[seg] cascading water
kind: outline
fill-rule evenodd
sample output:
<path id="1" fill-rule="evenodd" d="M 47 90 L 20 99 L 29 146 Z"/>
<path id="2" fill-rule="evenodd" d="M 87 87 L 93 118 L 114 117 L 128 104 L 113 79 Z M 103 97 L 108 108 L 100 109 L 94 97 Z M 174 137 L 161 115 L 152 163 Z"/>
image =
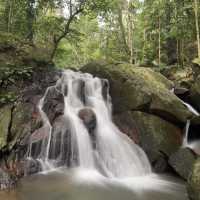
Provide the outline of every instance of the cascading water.
<path id="1" fill-rule="evenodd" d="M 67 164 L 74 167 L 78 166 L 82 168 L 95 169 L 106 176 L 111 177 L 129 177 L 145 175 L 151 173 L 151 167 L 145 154 L 140 147 L 133 142 L 124 134 L 119 131 L 112 121 L 111 106 L 112 108 L 108 90 L 103 89 L 103 83 L 107 83 L 106 80 L 102 80 L 98 78 L 94 78 L 92 75 L 66 70 L 55 86 L 56 90 L 64 96 L 64 111 L 63 118 L 68 127 L 68 132 L 61 130 L 61 139 L 56 139 L 57 136 L 52 131 L 52 126 L 46 114 L 43 110 L 44 102 L 50 88 L 48 88 L 39 105 L 39 109 L 44 123 L 43 129 L 48 130 L 46 136 L 42 141 L 42 145 L 39 153 L 36 158 L 41 162 L 44 170 L 59 167 L 61 162 L 61 158 L 65 157 L 66 151 L 66 145 L 70 146 L 70 163 Z M 89 109 L 96 115 L 96 127 L 91 134 L 80 118 L 79 112 L 85 109 Z M 65 134 L 69 134 L 70 142 L 62 141 L 66 138 Z M 31 144 L 29 157 L 32 157 L 32 142 Z M 55 152 L 60 147 L 59 154 Z M 50 155 L 54 155 L 52 160 Z"/>
<path id="2" fill-rule="evenodd" d="M 47 173 L 40 173 L 34 176 L 30 176 L 21 181 L 21 186 L 17 191 L 17 200 L 34 200 L 38 199 L 49 200 L 99 200 L 103 199 L 108 200 L 119 200 L 123 199 L 130 200 L 187 200 L 187 193 L 184 184 L 170 178 L 156 175 L 152 173 L 150 164 L 143 150 L 138 146 L 117 128 L 112 121 L 112 108 L 111 99 L 109 95 L 109 85 L 107 80 L 96 78 L 91 75 L 68 70 L 63 72 L 62 77 L 57 81 L 56 85 L 48 88 L 44 96 L 40 101 L 39 105 L 39 109 L 43 122 L 43 126 L 31 135 L 30 140 L 28 159 L 32 161 L 36 161 L 42 166 L 42 170 Z"/>
<path id="3" fill-rule="evenodd" d="M 193 150 L 198 154 L 200 154 L 200 142 L 199 140 L 197 141 L 190 142 L 189 139 L 189 132 L 191 124 L 191 121 L 188 119 L 186 123 L 185 130 L 184 139 L 183 137 L 182 147 L 185 148 L 189 148 Z M 180 100 L 188 109 L 188 110 L 196 116 L 200 116 L 200 113 L 192 106 L 188 103 L 187 103 L 180 99 Z M 174 93 L 175 88 L 172 88 L 171 92 Z"/>
<path id="4" fill-rule="evenodd" d="M 189 120 L 188 119 L 186 124 L 185 131 L 185 135 L 184 135 L 182 147 L 185 148 L 183 147 L 189 148 L 193 150 L 197 153 L 199 153 L 200 151 L 200 141 L 196 140 L 198 141 L 194 141 L 190 142 L 189 139 L 189 132 L 191 124 L 191 121 Z M 183 101 L 182 101 L 185 106 L 186 104 L 186 106 L 190 112 L 191 111 L 194 115 L 199 116 L 200 116 L 199 112 L 193 108 L 190 104 L 186 103 Z"/>

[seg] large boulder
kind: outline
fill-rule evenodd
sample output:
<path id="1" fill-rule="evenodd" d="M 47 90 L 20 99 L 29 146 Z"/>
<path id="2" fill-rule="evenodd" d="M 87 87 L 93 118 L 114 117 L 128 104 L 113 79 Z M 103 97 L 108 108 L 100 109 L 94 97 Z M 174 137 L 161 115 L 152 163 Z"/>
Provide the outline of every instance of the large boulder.
<path id="1" fill-rule="evenodd" d="M 93 110 L 89 108 L 83 108 L 85 109 L 81 109 L 78 114 L 80 119 L 81 119 L 88 130 L 92 137 L 94 137 L 94 131 L 96 127 L 96 116 Z"/>
<path id="2" fill-rule="evenodd" d="M 178 151 L 171 155 L 169 160 L 170 166 L 172 166 L 175 171 L 183 178 L 186 180 L 187 180 L 192 170 L 193 166 L 194 163 L 196 159 L 196 155 L 190 149 L 186 148 L 180 148 Z"/>
<path id="3" fill-rule="evenodd" d="M 191 175 L 188 180 L 188 190 L 191 200 L 200 200 L 200 158 L 198 158 L 195 163 L 192 170 Z"/>
<path id="4" fill-rule="evenodd" d="M 153 166 L 158 172 L 165 171 L 167 166 L 167 161 L 170 156 L 180 148 L 182 141 L 181 130 L 177 127 L 170 123 L 154 115 L 148 114 L 143 112 L 135 111 L 132 114 L 133 119 L 138 129 L 138 133 L 139 143 L 144 150 L 148 156 Z M 162 166 L 159 165 L 162 163 Z"/>
<path id="5" fill-rule="evenodd" d="M 195 81 L 195 82 L 192 86 L 190 90 L 190 100 L 191 102 L 195 107 L 196 108 L 200 111 L 200 74 Z"/>
<path id="6" fill-rule="evenodd" d="M 132 116 L 132 112 L 130 111 L 126 111 L 128 112 L 119 113 L 121 114 L 116 114 L 113 116 L 113 120 L 114 122 L 120 130 L 122 132 L 129 136 L 135 143 L 139 144 L 139 135 L 136 123 L 133 118 Z"/>
<path id="7" fill-rule="evenodd" d="M 54 86 L 50 87 L 49 87 L 44 98 L 44 100 L 42 108 L 43 110 L 46 114 L 49 119 L 50 123 L 54 123 L 53 122 L 56 118 L 64 113 L 64 97 L 62 93 Z"/>
<path id="8" fill-rule="evenodd" d="M 99 77 L 108 79 L 110 83 L 111 96 L 113 100 L 114 108 L 114 113 L 120 113 L 132 110 L 144 110 L 148 112 L 154 113 L 168 120 L 175 122 L 182 123 L 182 124 L 186 122 L 188 118 L 192 118 L 193 115 L 183 104 L 171 91 L 174 86 L 172 82 L 168 80 L 163 76 L 159 73 L 155 72 L 150 68 L 136 67 L 134 65 L 126 64 L 110 64 L 97 62 L 95 63 L 91 63 L 85 66 L 81 69 L 83 72 L 87 72 Z"/>
<path id="9" fill-rule="evenodd" d="M 10 151 L 13 147 L 15 145 L 20 142 L 21 139 L 27 135 L 28 135 L 31 133 L 31 129 L 32 113 L 33 109 L 31 105 L 27 103 L 17 103 L 13 109 L 12 114 L 12 119 L 11 124 L 10 131 L 8 139 L 9 145 L 9 149 Z"/>
<path id="10" fill-rule="evenodd" d="M 188 88 L 190 88 L 190 87 L 194 80 L 193 71 L 191 67 L 180 68 L 182 67 L 175 65 L 174 66 L 170 66 L 165 68 L 161 70 L 161 73 L 170 80 L 174 82 L 176 86 L 180 86 Z"/>

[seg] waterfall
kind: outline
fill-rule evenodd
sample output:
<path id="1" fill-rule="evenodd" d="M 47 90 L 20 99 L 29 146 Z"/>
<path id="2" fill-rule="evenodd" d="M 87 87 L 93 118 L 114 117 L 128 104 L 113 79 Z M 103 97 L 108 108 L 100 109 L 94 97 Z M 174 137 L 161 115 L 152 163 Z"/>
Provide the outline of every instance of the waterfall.
<path id="1" fill-rule="evenodd" d="M 43 137 L 41 137 L 39 141 L 31 139 L 29 150 L 29 158 L 37 159 L 42 165 L 43 170 L 46 170 L 63 166 L 74 167 L 78 167 L 95 170 L 107 177 L 132 177 L 145 175 L 151 173 L 151 166 L 143 150 L 118 129 L 112 121 L 112 108 L 111 99 L 109 95 L 109 85 L 107 80 L 103 80 L 88 74 L 66 70 L 63 73 L 61 78 L 57 81 L 56 85 L 48 88 L 44 96 L 40 101 L 39 105 L 39 109 L 43 122 Z M 56 122 L 48 116 L 53 114 L 45 111 L 45 104 L 49 105 L 56 97 L 52 97 L 56 93 L 60 98 L 64 98 L 64 108 L 60 121 Z M 86 124 L 92 115 L 93 123 Z M 32 135 L 32 138 L 38 137 L 37 133 Z M 55 102 L 52 107 L 57 111 Z M 37 153 L 33 152 L 37 149 Z"/>
<path id="2" fill-rule="evenodd" d="M 189 111 L 191 111 L 194 115 L 199 116 L 200 116 L 199 112 L 189 104 L 181 100 L 183 104 L 187 107 Z"/>
<path id="3" fill-rule="evenodd" d="M 199 140 L 190 142 L 189 139 L 189 132 L 191 123 L 192 122 L 188 119 L 186 123 L 185 130 L 185 134 L 183 140 L 182 147 L 185 148 L 189 148 L 196 152 L 198 154 L 200 154 L 200 142 Z M 183 101 L 182 101 L 184 105 L 186 105 L 189 111 L 191 111 L 194 115 L 199 116 L 200 116 L 199 112 L 193 108 L 190 104 L 186 103 Z"/>
<path id="4" fill-rule="evenodd" d="M 187 147 L 188 145 L 188 139 L 190 124 L 190 120 L 187 120 L 187 121 L 185 129 L 185 135 L 183 139 L 183 144 L 182 145 L 183 147 Z"/>

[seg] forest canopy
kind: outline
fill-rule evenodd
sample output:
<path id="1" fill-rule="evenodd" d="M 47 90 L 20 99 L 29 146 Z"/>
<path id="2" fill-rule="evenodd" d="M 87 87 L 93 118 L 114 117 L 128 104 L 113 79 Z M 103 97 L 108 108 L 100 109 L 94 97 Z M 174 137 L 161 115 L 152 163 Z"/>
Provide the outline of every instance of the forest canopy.
<path id="1" fill-rule="evenodd" d="M 84 64 L 93 60 L 102 59 L 107 61 L 128 62 L 140 65 L 150 65 L 163 68 L 162 67 L 176 64 L 182 67 L 190 63 L 195 59 L 200 57 L 200 46 L 199 31 L 200 11 L 199 13 L 200 4 L 199 0 L 1 0 L 0 5 L 0 38 L 1 42 L 10 40 L 19 42 L 21 46 L 28 44 L 43 49 L 43 54 L 47 54 L 50 60 L 54 61 L 58 67 L 79 66 Z"/>

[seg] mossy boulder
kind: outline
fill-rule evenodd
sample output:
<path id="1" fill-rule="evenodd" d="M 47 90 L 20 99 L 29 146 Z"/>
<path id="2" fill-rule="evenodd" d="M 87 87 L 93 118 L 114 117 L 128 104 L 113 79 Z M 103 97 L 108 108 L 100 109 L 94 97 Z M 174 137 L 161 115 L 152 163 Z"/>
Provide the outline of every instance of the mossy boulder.
<path id="1" fill-rule="evenodd" d="M 175 65 L 174 66 L 170 66 L 165 68 L 161 70 L 161 72 L 165 77 L 174 82 L 176 86 L 180 86 L 188 88 L 190 88 L 194 80 L 193 71 L 191 67 L 185 67 L 183 68 L 179 66 Z"/>
<path id="2" fill-rule="evenodd" d="M 21 138 L 22 139 L 26 134 L 30 134 L 31 132 L 31 128 L 32 112 L 32 108 L 29 104 L 23 103 L 18 103 L 14 108 L 12 114 L 12 119 L 10 131 L 8 142 L 9 142 L 9 149 L 13 149 L 12 148 L 18 141 L 19 143 Z"/>
<path id="3" fill-rule="evenodd" d="M 195 82 L 192 86 L 190 90 L 190 100 L 191 102 L 195 107 L 196 108 L 200 111 L 200 74 L 195 81 Z"/>
<path id="4" fill-rule="evenodd" d="M 0 109 L 0 150 L 6 146 L 7 145 L 7 141 L 9 133 L 10 124 L 11 120 L 11 107 L 12 106 L 8 105 L 6 106 L 5 106 L 1 108 Z"/>
<path id="5" fill-rule="evenodd" d="M 175 122 L 185 123 L 188 118 L 192 118 L 193 115 L 183 104 L 171 91 L 174 86 L 172 82 L 167 79 L 159 73 L 155 72 L 149 68 L 137 67 L 133 65 L 129 64 L 109 64 L 105 63 L 95 62 L 96 63 L 91 63 L 85 66 L 81 69 L 83 72 L 87 72 L 99 77 L 108 79 L 110 83 L 110 90 L 114 107 L 114 113 L 120 113 L 132 110 L 145 110 L 145 112 L 154 113 L 168 120 Z"/>
<path id="6" fill-rule="evenodd" d="M 186 180 L 187 180 L 192 170 L 194 162 L 195 162 L 196 158 L 196 157 L 195 153 L 191 150 L 187 148 L 180 148 L 179 150 L 172 155 L 171 156 L 169 160 L 170 165 L 180 176 Z"/>
<path id="7" fill-rule="evenodd" d="M 192 170 L 191 175 L 188 180 L 188 192 L 190 196 L 190 199 L 193 200 L 200 200 L 200 158 L 198 158 L 195 163 Z"/>
<path id="8" fill-rule="evenodd" d="M 147 154 L 152 164 L 156 169 L 157 171 L 161 171 L 161 169 L 157 169 L 157 164 L 159 165 L 161 161 L 166 160 L 165 166 L 166 165 L 168 158 L 175 152 L 180 148 L 182 141 L 181 130 L 174 125 L 154 115 L 149 114 L 137 111 L 133 111 L 135 112 L 132 112 L 132 117 L 138 129 L 138 134 L 139 142 L 141 146 Z M 166 170 L 164 167 L 162 170 Z"/>

